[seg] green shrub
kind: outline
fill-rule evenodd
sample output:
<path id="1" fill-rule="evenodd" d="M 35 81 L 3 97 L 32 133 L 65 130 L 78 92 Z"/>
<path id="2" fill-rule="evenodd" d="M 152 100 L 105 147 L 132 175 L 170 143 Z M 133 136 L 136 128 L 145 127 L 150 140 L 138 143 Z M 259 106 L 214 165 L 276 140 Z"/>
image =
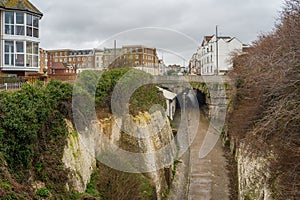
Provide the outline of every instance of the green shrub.
<path id="1" fill-rule="evenodd" d="M 47 188 L 41 188 L 36 191 L 36 195 L 38 195 L 40 197 L 50 197 L 51 193 L 50 192 Z"/>

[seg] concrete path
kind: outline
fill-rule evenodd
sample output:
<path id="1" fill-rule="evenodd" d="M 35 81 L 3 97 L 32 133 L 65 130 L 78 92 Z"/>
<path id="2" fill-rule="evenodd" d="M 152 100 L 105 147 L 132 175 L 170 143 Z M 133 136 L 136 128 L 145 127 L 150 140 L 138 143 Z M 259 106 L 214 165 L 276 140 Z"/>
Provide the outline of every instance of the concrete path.
<path id="1" fill-rule="evenodd" d="M 208 127 L 209 123 L 207 119 L 201 114 L 200 124 L 198 132 L 190 148 L 190 176 L 188 198 L 190 200 L 229 200 L 229 179 L 227 174 L 226 165 L 226 160 L 223 152 L 222 145 L 220 141 L 216 144 L 213 150 L 204 158 L 200 159 L 199 156 L 199 151 Z"/>

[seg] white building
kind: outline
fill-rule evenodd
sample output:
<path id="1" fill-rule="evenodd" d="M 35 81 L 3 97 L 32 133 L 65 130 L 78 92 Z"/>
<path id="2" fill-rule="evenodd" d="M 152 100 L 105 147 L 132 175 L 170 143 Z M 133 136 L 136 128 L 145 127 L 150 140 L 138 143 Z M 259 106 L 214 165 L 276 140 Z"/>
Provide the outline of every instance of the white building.
<path id="1" fill-rule="evenodd" d="M 196 53 L 194 53 L 191 58 L 189 62 L 189 70 L 190 74 L 201 74 L 200 69 L 200 61 L 198 59 L 198 54 Z"/>
<path id="2" fill-rule="evenodd" d="M 104 67 L 104 63 L 103 59 L 104 55 L 104 51 L 101 49 L 94 49 L 95 61 L 95 65 L 94 65 L 96 69 L 102 70 L 106 69 Z"/>
<path id="3" fill-rule="evenodd" d="M 24 76 L 30 73 L 39 72 L 39 21 L 42 17 L 42 13 L 34 6 L 27 0 L 18 0 L 14 1 L 0 1 L 0 45 L 1 49 L 0 58 L 0 73 L 3 75 L 13 75 Z"/>
<path id="4" fill-rule="evenodd" d="M 233 53 L 242 54 L 244 47 L 248 47 L 245 45 L 236 38 L 226 37 L 218 37 L 218 40 L 215 35 L 211 36 L 205 36 L 200 47 L 198 48 L 197 53 L 197 59 L 200 64 L 200 71 L 201 75 L 223 75 L 227 72 L 232 68 L 232 64 L 231 59 Z"/>

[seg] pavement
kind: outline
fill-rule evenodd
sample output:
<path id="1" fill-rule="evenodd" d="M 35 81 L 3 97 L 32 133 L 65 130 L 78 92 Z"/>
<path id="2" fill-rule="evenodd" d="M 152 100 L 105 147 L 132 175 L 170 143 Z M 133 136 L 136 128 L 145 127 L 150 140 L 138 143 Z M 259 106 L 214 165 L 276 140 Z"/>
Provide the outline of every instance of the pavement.
<path id="1" fill-rule="evenodd" d="M 196 136 L 193 142 L 190 147 L 190 167 L 188 193 L 188 200 L 229 200 L 229 181 L 228 172 L 226 168 L 226 160 L 224 156 L 224 153 L 220 139 L 210 153 L 205 157 L 201 159 L 199 157 L 199 152 L 205 135 L 208 128 L 209 122 L 207 118 L 201 113 L 200 121 L 200 125 Z"/>

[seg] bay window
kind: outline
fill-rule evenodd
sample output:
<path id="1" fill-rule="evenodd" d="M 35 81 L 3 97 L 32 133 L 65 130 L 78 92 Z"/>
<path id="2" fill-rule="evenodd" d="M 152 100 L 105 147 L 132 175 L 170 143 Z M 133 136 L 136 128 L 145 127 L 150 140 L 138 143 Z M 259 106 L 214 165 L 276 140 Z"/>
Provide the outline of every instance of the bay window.
<path id="1" fill-rule="evenodd" d="M 39 17 L 29 14 L 21 12 L 17 12 L 7 11 L 5 13 L 5 28 L 4 33 L 8 35 L 26 35 L 26 36 L 38 38 L 39 36 Z"/>
<path id="2" fill-rule="evenodd" d="M 5 40 L 4 45 L 4 64 L 11 67 L 38 67 L 38 43 L 34 42 L 24 41 L 15 41 Z"/>

